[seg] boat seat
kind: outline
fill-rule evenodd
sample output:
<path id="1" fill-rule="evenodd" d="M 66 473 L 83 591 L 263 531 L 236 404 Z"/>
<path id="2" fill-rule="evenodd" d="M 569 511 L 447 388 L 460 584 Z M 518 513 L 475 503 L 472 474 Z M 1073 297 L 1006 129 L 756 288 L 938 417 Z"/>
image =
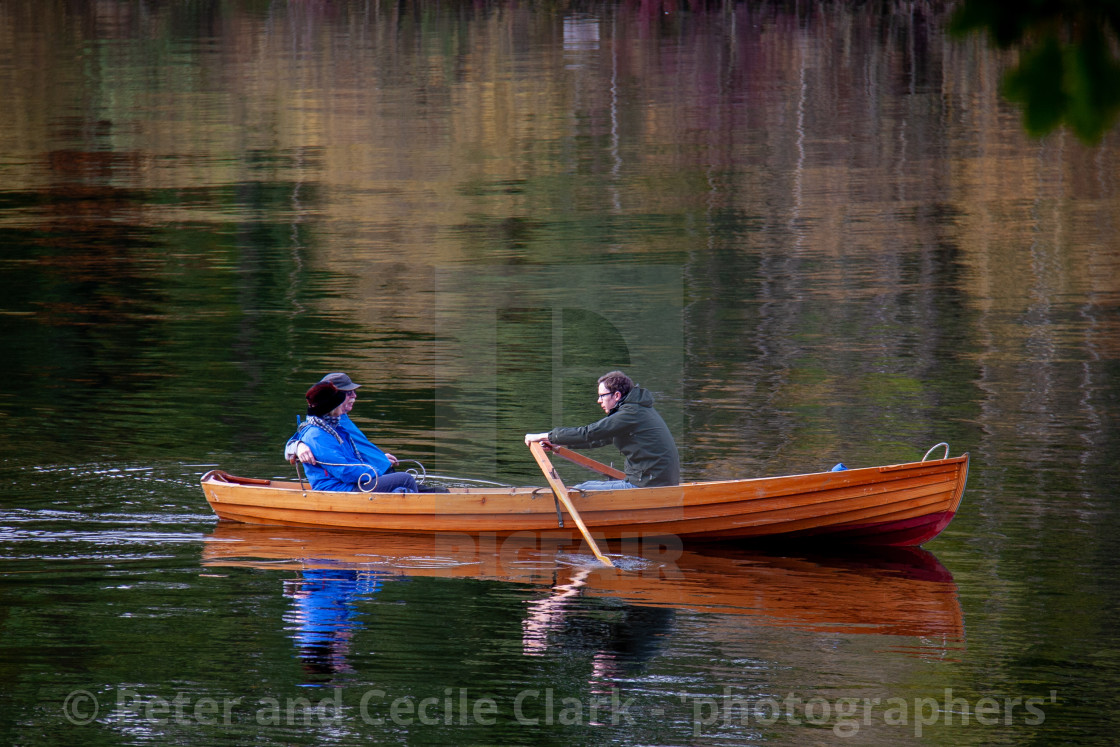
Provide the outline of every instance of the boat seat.
<path id="1" fill-rule="evenodd" d="M 220 470 L 212 470 L 202 477 L 203 481 L 209 479 L 234 484 L 255 485 L 266 486 L 271 485 L 271 479 L 251 478 L 236 476 Z"/>

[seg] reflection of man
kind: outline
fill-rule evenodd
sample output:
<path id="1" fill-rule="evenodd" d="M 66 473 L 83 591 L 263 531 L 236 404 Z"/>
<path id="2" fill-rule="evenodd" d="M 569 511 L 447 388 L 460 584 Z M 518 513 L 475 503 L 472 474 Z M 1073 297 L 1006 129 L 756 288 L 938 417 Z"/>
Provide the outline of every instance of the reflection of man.
<path id="1" fill-rule="evenodd" d="M 661 642 L 675 621 L 675 611 L 669 608 L 649 607 L 588 599 L 581 596 L 593 568 L 574 569 L 569 583 L 554 585 L 549 596 L 529 602 L 527 618 L 522 623 L 522 651 L 528 655 L 542 655 L 551 649 L 569 654 L 579 651 L 592 651 L 592 684 L 612 683 L 620 677 L 633 675 L 640 671 L 658 654 Z"/>
<path id="2" fill-rule="evenodd" d="M 529 614 L 523 622 L 523 649 L 526 654 L 540 655 L 547 649 L 547 635 L 561 625 L 566 604 L 580 594 L 592 569 L 588 566 L 575 572 L 570 583 L 554 585 L 552 594 L 528 604 Z"/>
<path id="3" fill-rule="evenodd" d="M 626 480 L 595 480 L 582 483 L 573 487 L 588 490 L 604 490 L 675 485 L 680 482 L 679 458 L 675 442 L 666 424 L 654 407 L 652 394 L 641 387 L 636 387 L 631 379 L 621 371 L 611 371 L 598 379 L 598 402 L 606 414 L 601 420 L 583 427 L 560 427 L 546 433 L 526 434 L 525 443 L 539 441 L 547 446 L 555 444 L 577 448 L 596 448 L 613 443 L 625 457 Z"/>

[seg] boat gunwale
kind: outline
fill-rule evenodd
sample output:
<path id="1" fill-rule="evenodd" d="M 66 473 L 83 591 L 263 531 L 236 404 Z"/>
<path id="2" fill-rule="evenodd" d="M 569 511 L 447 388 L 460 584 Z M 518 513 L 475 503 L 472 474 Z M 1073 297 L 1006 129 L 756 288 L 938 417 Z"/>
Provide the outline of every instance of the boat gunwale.
<path id="1" fill-rule="evenodd" d="M 961 463 L 968 464 L 969 454 L 965 453 L 957 457 L 842 470 L 801 473 L 786 475 L 707 481 L 697 481 L 668 486 L 635 487 L 620 491 L 615 490 L 591 491 L 569 488 L 571 496 L 581 498 L 623 495 L 632 497 L 679 490 L 695 493 L 715 491 L 729 486 L 788 481 L 792 485 L 799 480 L 812 478 L 845 480 L 851 482 L 852 478 L 864 473 L 887 473 L 941 467 L 952 468 L 928 473 L 932 475 L 959 471 Z M 211 470 L 201 477 L 201 484 L 283 492 L 296 492 L 302 495 L 329 496 L 363 496 L 369 499 L 380 497 L 400 499 L 402 495 L 409 495 L 413 501 L 417 495 L 437 496 L 452 495 L 519 497 L 552 497 L 552 490 L 547 486 L 470 487 L 451 487 L 448 493 L 406 494 L 399 493 L 314 490 L 304 483 L 297 481 L 239 477 L 219 470 Z M 789 493 L 774 492 L 764 496 L 770 498 L 807 492 L 802 488 L 791 488 Z M 862 485 L 872 485 L 897 479 L 891 476 L 881 481 L 857 481 Z M 738 496 L 711 503 L 748 500 Z M 234 479 L 215 479 L 214 474 Z"/>

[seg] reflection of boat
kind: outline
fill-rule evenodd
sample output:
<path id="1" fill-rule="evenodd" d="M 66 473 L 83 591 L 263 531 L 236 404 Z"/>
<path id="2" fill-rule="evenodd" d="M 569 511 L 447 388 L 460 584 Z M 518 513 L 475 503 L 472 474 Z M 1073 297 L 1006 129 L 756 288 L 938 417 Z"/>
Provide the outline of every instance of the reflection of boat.
<path id="1" fill-rule="evenodd" d="M 951 521 L 963 497 L 968 467 L 968 454 L 959 457 L 867 468 L 780 477 L 694 483 L 672 486 L 586 493 L 572 490 L 572 501 L 593 536 L 605 539 L 672 536 L 688 540 L 718 540 L 810 536 L 814 538 L 875 545 L 916 546 L 936 536 Z M 220 518 L 247 523 L 420 533 L 451 532 L 511 534 L 528 531 L 543 536 L 569 536 L 549 488 L 452 488 L 450 493 L 405 494 L 313 491 L 304 483 L 240 478 L 214 469 L 201 478 L 207 500 Z"/>
<path id="2" fill-rule="evenodd" d="M 534 537 L 457 534 L 414 536 L 391 533 L 364 533 L 308 528 L 269 527 L 220 523 L 205 543 L 202 560 L 208 565 L 247 565 L 255 567 L 353 568 L 387 575 L 457 577 L 506 581 L 538 586 L 557 597 L 584 596 L 618 599 L 629 605 L 682 609 L 749 617 L 754 623 L 820 632 L 887 634 L 964 641 L 964 628 L 956 587 L 949 572 L 927 551 L 917 548 L 886 548 L 820 558 L 775 556 L 714 546 L 691 548 L 647 542 L 619 543 L 623 554 L 614 556 L 620 569 L 580 562 L 589 557 L 576 555 L 578 536 L 567 544 Z"/>

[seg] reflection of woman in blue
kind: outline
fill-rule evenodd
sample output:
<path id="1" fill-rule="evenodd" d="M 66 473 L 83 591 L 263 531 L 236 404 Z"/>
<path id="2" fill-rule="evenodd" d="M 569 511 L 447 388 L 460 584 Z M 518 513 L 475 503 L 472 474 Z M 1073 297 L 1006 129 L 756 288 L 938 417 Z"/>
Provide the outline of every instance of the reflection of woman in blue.
<path id="1" fill-rule="evenodd" d="M 286 584 L 285 595 L 294 599 L 295 607 L 284 619 L 294 625 L 294 635 L 305 670 L 310 675 L 328 675 L 351 670 L 346 661 L 350 638 L 359 625 L 354 602 L 373 595 L 379 590 L 382 575 L 372 571 L 341 568 L 311 568 L 303 571 L 301 579 Z"/>

